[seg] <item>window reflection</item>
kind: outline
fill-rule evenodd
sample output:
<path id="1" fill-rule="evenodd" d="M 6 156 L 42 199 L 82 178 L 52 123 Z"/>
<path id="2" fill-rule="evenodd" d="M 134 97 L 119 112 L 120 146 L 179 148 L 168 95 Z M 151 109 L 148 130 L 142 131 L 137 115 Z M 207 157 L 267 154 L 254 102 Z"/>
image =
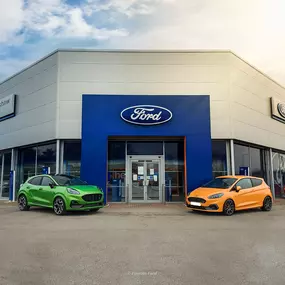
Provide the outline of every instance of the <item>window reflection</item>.
<path id="1" fill-rule="evenodd" d="M 150 141 L 143 142 L 139 141 L 141 142 L 128 142 L 127 145 L 127 151 L 129 155 L 162 155 L 163 153 L 163 142 L 148 142 Z"/>
<path id="2" fill-rule="evenodd" d="M 16 189 L 19 189 L 20 184 L 25 182 L 29 177 L 43 173 L 43 167 L 49 167 L 51 174 L 55 173 L 56 169 L 56 143 L 46 145 L 34 146 L 29 148 L 21 149 L 19 152 L 19 174 L 16 185 Z"/>
<path id="3" fill-rule="evenodd" d="M 236 174 L 240 174 L 240 167 L 249 167 L 249 174 L 253 176 L 264 178 L 266 181 L 266 175 L 264 159 L 264 150 L 250 146 L 247 146 L 235 144 L 234 146 L 235 162 L 235 170 Z"/>
<path id="4" fill-rule="evenodd" d="M 226 141 L 212 141 L 212 170 L 213 176 L 214 178 L 220 176 L 227 175 L 227 158 Z"/>
<path id="5" fill-rule="evenodd" d="M 184 190 L 184 141 L 177 142 L 165 142 L 165 195 L 166 201 L 184 201 L 185 197 Z"/>
<path id="6" fill-rule="evenodd" d="M 125 201 L 125 170 L 126 172 L 125 165 L 125 147 L 126 143 L 123 141 L 108 141 L 108 176 L 107 197 L 107 201 L 114 202 L 118 202 Z"/>
<path id="7" fill-rule="evenodd" d="M 2 190 L 0 184 L 0 197 L 4 198 L 8 198 L 9 197 L 10 181 L 11 162 L 11 152 L 7 152 L 9 153 L 3 153 L 1 161 L 2 164 L 2 159 L 4 159 L 4 164 L 2 180 L 1 177 L 2 174 L 0 172 L 0 178 L 2 182 Z"/>
<path id="8" fill-rule="evenodd" d="M 73 176 L 80 177 L 81 159 L 81 141 L 65 141 L 64 144 L 63 166 L 63 173 L 69 175 Z"/>
<path id="9" fill-rule="evenodd" d="M 273 163 L 273 169 L 274 185 L 275 197 L 280 198 L 285 198 L 285 154 L 274 152 L 273 155 L 272 159 Z"/>
<path id="10" fill-rule="evenodd" d="M 36 174 L 42 174 L 43 172 L 43 168 L 45 167 L 49 167 L 50 169 L 50 173 L 54 174 L 56 171 L 56 145 L 55 143 L 53 144 L 38 146 L 37 149 L 37 169 Z"/>

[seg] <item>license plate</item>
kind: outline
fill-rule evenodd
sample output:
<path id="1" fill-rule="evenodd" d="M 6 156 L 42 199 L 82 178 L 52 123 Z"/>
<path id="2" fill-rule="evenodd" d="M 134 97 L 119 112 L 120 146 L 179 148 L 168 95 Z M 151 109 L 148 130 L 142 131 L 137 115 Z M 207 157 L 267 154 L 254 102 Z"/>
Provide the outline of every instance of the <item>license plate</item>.
<path id="1" fill-rule="evenodd" d="M 196 206 L 201 206 L 201 203 L 197 202 L 190 202 L 191 205 Z"/>

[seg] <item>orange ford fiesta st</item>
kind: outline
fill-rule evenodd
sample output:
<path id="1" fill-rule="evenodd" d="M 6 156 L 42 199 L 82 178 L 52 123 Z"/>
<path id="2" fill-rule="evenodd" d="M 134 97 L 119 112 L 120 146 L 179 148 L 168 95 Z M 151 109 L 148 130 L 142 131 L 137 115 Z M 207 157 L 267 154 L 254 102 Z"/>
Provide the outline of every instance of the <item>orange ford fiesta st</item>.
<path id="1" fill-rule="evenodd" d="M 271 211 L 273 198 L 269 187 L 262 178 L 245 176 L 225 176 L 221 177 L 218 177 L 206 184 L 190 193 L 186 199 L 186 206 L 194 210 L 213 212 L 222 212 L 228 216 L 232 215 L 235 211 L 256 208 L 260 208 L 265 211 Z"/>

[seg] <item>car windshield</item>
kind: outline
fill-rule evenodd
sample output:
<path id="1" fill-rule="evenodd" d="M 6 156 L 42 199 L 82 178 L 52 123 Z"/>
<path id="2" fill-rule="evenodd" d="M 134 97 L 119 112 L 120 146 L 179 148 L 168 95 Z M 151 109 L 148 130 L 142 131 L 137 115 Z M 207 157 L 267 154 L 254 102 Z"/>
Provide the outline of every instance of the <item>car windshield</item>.
<path id="1" fill-rule="evenodd" d="M 215 179 L 211 181 L 204 185 L 202 186 L 206 188 L 211 188 L 226 189 L 232 186 L 237 180 L 236 178 L 215 178 Z"/>
<path id="2" fill-rule="evenodd" d="M 83 181 L 77 177 L 65 175 L 56 175 L 51 177 L 56 181 L 58 185 L 62 186 L 79 185 L 87 185 L 87 182 Z"/>

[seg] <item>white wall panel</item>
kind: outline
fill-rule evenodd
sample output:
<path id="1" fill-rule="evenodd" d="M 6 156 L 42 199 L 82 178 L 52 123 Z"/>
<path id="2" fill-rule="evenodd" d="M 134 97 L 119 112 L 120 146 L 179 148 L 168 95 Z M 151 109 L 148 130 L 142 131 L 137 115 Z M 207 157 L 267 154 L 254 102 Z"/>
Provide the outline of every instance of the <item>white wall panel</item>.
<path id="1" fill-rule="evenodd" d="M 285 89 L 263 74 L 259 72 L 244 62 L 233 55 L 232 56 L 230 88 L 231 108 L 231 116 L 234 138 L 241 140 L 279 149 L 285 150 L 285 124 L 272 119 L 271 117 L 270 102 L 270 97 L 276 97 L 285 102 Z"/>
<path id="2" fill-rule="evenodd" d="M 56 138 L 56 122 L 57 100 L 57 54 L 55 54 L 39 62 L 4 82 L 0 86 L 0 98 L 10 94 L 17 94 L 16 107 L 16 116 L 7 120 L 0 122 L 0 150 L 16 146 L 20 146 L 37 142 L 44 141 Z"/>
<path id="3" fill-rule="evenodd" d="M 229 54 L 224 53 L 117 53 L 77 52 L 68 53 L 60 53 L 59 96 L 60 102 L 59 137 L 81 138 L 81 122 L 82 94 L 105 94 L 138 95 L 211 95 L 211 115 L 221 127 L 212 126 L 212 135 L 215 137 L 219 136 L 226 137 L 230 133 L 229 106 L 228 100 L 229 82 L 229 68 L 228 64 Z"/>

